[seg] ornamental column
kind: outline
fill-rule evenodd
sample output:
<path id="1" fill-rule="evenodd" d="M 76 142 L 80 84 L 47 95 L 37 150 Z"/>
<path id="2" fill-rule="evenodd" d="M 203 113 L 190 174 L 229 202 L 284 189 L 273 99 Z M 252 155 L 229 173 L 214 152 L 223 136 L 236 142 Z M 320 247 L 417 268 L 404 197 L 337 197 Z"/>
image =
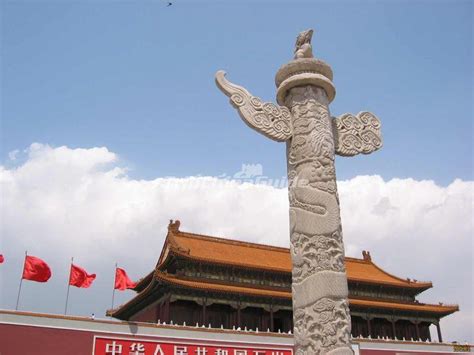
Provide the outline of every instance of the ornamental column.
<path id="1" fill-rule="evenodd" d="M 335 118 L 330 115 L 329 105 L 336 95 L 332 79 L 332 71 L 328 64 L 313 57 L 311 42 L 313 29 L 299 33 L 296 43 L 294 60 L 282 66 L 276 75 L 277 97 L 278 105 L 262 101 L 243 88 L 228 81 L 223 71 L 216 72 L 216 84 L 228 97 L 246 124 L 274 141 L 286 142 L 287 158 L 291 254 L 292 258 L 292 284 L 295 355 L 334 354 L 353 354 L 350 339 L 351 323 L 348 302 L 348 289 L 344 261 L 344 250 L 334 162 L 335 154 L 346 156 L 371 153 L 381 147 L 380 121 L 370 112 L 361 112 L 357 115 L 345 114 Z"/>
<path id="2" fill-rule="evenodd" d="M 335 157 L 335 140 L 330 112 L 328 104 L 335 98 L 335 89 L 332 83 L 332 69 L 320 59 L 311 58 L 298 58 L 281 67 L 276 75 L 277 95 L 277 102 L 291 111 L 293 135 L 287 142 L 287 162 L 289 185 L 291 255 L 293 263 L 292 282 L 294 329 L 296 354 L 334 353 L 341 354 L 352 354 L 350 339 L 351 324 L 348 301 L 348 289 L 344 261 L 344 250 L 334 163 Z"/>

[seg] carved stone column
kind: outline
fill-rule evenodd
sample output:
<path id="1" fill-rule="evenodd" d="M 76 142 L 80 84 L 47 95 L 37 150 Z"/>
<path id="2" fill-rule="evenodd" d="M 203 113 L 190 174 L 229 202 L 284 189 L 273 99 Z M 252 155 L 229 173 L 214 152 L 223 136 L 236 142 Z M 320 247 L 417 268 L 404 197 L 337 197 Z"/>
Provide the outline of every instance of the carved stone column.
<path id="1" fill-rule="evenodd" d="M 277 98 L 279 104 L 288 107 L 291 112 L 293 135 L 287 143 L 287 151 L 289 186 L 291 252 L 293 264 L 292 281 L 295 345 L 296 354 L 343 353 L 352 354 L 350 343 L 350 332 L 351 324 L 347 297 L 348 291 L 344 260 L 344 251 L 334 164 L 335 150 L 332 122 L 328 106 L 336 93 L 332 83 L 332 71 L 328 65 L 314 57 L 295 60 L 283 66 L 276 75 L 276 82 L 278 87 Z"/>
<path id="2" fill-rule="evenodd" d="M 348 304 L 348 291 L 344 260 L 344 251 L 334 163 L 335 154 L 346 156 L 371 153 L 381 147 L 380 121 L 370 112 L 361 112 L 356 115 L 344 114 L 336 118 L 330 116 L 328 105 L 334 99 L 335 89 L 332 83 L 332 70 L 326 63 L 313 57 L 311 43 L 312 29 L 299 34 L 296 43 L 294 60 L 280 68 L 276 76 L 277 96 L 278 105 L 263 101 L 242 87 L 229 82 L 223 70 L 216 73 L 216 84 L 230 98 L 230 102 L 247 125 L 270 139 L 287 143 L 287 161 L 289 186 L 291 251 L 293 267 L 292 273 L 293 313 L 296 355 L 331 354 L 353 354 L 350 339 L 350 316 Z"/>

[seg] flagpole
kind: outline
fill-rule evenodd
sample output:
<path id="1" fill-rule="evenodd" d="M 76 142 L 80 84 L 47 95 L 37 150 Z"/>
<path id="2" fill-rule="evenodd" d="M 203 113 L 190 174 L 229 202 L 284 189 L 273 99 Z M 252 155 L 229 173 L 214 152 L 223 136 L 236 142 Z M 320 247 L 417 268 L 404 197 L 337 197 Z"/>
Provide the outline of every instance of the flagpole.
<path id="1" fill-rule="evenodd" d="M 17 298 L 16 306 L 15 310 L 18 310 L 20 296 L 22 285 L 24 269 L 25 267 L 27 255 L 27 251 L 25 251 L 25 256 L 24 261 L 23 270 L 20 281 L 18 293 Z"/>
<path id="2" fill-rule="evenodd" d="M 72 269 L 73 261 L 74 258 L 72 256 L 71 260 L 70 275 L 69 273 L 68 283 L 67 292 L 65 308 L 64 314 L 66 315 L 67 314 L 68 302 L 70 286 L 70 281 L 71 273 Z"/>
<path id="3" fill-rule="evenodd" d="M 115 288 L 116 275 L 118 264 L 116 261 L 115 265 L 114 282 L 113 287 L 112 300 L 112 304 L 111 308 L 113 311 L 114 304 Z"/>

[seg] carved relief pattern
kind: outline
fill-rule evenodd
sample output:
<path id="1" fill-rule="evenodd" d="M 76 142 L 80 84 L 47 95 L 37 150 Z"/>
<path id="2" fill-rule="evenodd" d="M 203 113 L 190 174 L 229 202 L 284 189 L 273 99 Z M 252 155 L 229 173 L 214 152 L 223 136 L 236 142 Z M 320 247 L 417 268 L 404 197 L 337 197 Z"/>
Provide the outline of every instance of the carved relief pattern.
<path id="1" fill-rule="evenodd" d="M 294 324 L 296 355 L 323 354 L 329 351 L 340 348 L 342 344 L 350 344 L 350 325 L 345 320 L 350 318 L 349 308 L 347 300 L 334 300 L 330 298 L 322 298 L 304 309 L 299 309 L 295 311 Z"/>
<path id="2" fill-rule="evenodd" d="M 339 231 L 332 234 L 332 236 L 328 237 L 322 235 L 310 237 L 299 233 L 293 233 L 291 236 L 291 254 L 294 267 L 292 275 L 294 283 L 299 283 L 311 275 L 319 271 L 328 270 L 340 272 L 345 272 L 344 262 L 343 247 Z"/>
<path id="3" fill-rule="evenodd" d="M 229 99 L 247 125 L 275 141 L 287 141 L 290 214 L 290 232 L 293 267 L 292 279 L 294 316 L 295 351 L 297 355 L 328 354 L 334 350 L 338 354 L 352 354 L 350 343 L 350 317 L 347 298 L 347 282 L 344 263 L 344 250 L 334 163 L 335 153 L 344 155 L 366 154 L 381 147 L 380 123 L 375 116 L 365 111 L 355 116 L 347 114 L 333 120 L 328 109 L 329 100 L 324 89 L 313 85 L 297 86 L 289 89 L 285 101 L 285 107 L 263 102 L 242 87 L 232 84 L 224 78 L 225 72 L 216 73 L 216 83 Z"/>
<path id="4" fill-rule="evenodd" d="M 294 87 L 289 91 L 285 103 L 291 110 L 293 137 L 287 144 L 289 187 L 291 242 L 291 250 L 293 265 L 293 285 L 307 285 L 316 281 L 312 276 L 322 273 L 329 275 L 345 276 L 344 255 L 334 162 L 335 152 L 332 123 L 328 108 L 328 99 L 323 89 L 313 86 Z M 350 318 L 347 300 L 347 295 L 330 295 L 324 291 L 321 296 L 315 296 L 293 292 L 294 303 L 306 305 L 294 309 L 295 350 L 297 355 L 323 354 L 335 349 L 351 352 L 348 347 L 350 334 Z M 309 285 L 308 289 L 323 288 L 328 285 Z M 297 301 L 304 298 L 302 302 Z"/>
<path id="5" fill-rule="evenodd" d="M 356 115 L 349 114 L 345 114 L 335 118 L 333 122 L 335 130 L 336 141 L 336 153 L 343 156 L 352 156 L 360 153 L 367 154 L 377 150 L 382 147 L 381 124 L 378 118 L 370 112 L 361 112 Z"/>
<path id="6" fill-rule="evenodd" d="M 260 98 L 253 96 L 243 87 L 230 83 L 225 77 L 225 72 L 219 71 L 216 75 L 216 84 L 229 98 L 233 106 L 238 110 L 239 114 L 245 123 L 252 128 L 271 139 L 278 141 L 285 141 L 289 139 L 292 133 L 291 126 L 291 117 L 288 108 L 270 103 L 263 103 Z"/>

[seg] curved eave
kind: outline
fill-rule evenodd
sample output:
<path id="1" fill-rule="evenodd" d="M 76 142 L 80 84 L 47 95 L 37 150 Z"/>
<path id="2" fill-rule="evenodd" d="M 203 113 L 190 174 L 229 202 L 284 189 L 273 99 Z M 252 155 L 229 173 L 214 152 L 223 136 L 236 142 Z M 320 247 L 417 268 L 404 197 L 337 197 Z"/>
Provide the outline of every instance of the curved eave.
<path id="1" fill-rule="evenodd" d="M 144 290 L 149 284 L 152 281 L 153 277 L 154 271 L 151 271 L 151 272 L 137 282 L 136 286 L 132 289 L 138 293 Z"/>
<path id="2" fill-rule="evenodd" d="M 438 305 L 419 303 L 400 303 L 385 301 L 377 300 L 373 300 L 350 298 L 350 305 L 358 307 L 374 309 L 388 309 L 393 310 L 415 312 L 429 314 L 434 314 L 440 317 L 443 317 L 453 313 L 460 310 L 458 305 Z"/>
<path id="3" fill-rule="evenodd" d="M 386 271 L 380 267 L 371 260 L 369 260 L 369 263 L 378 270 L 383 273 L 394 279 L 395 279 L 402 283 L 401 287 L 413 288 L 417 288 L 424 291 L 432 287 L 432 282 L 414 282 L 408 281 L 392 274 Z"/>
<path id="4" fill-rule="evenodd" d="M 244 294 L 254 296 L 260 296 L 285 299 L 291 299 L 291 292 L 274 290 L 259 288 L 250 288 L 242 286 L 237 286 L 225 284 L 218 284 L 209 282 L 197 281 L 186 279 L 178 278 L 174 276 L 157 271 L 155 274 L 155 278 L 159 281 L 176 287 L 201 291 L 210 291 L 220 293 L 233 294 L 231 295 L 240 294 Z"/>
<path id="5" fill-rule="evenodd" d="M 246 295 L 256 297 L 262 297 L 286 299 L 291 301 L 292 297 L 291 292 L 268 289 L 247 287 L 213 283 L 200 280 L 193 280 L 180 278 L 157 270 L 153 274 L 153 279 L 143 291 L 126 303 L 116 309 L 107 311 L 107 315 L 120 319 L 126 318 L 128 313 L 138 306 L 142 301 L 151 296 L 159 285 L 168 285 L 180 288 L 206 292 L 214 292 L 235 295 Z M 358 307 L 374 309 L 396 310 L 401 311 L 415 312 L 427 314 L 434 314 L 439 317 L 444 317 L 459 310 L 458 305 L 435 305 L 419 303 L 400 303 L 387 301 L 351 298 L 349 298 L 349 303 L 351 307 Z"/>
<path id="6" fill-rule="evenodd" d="M 358 283 L 373 286 L 375 287 L 380 286 L 384 286 L 402 289 L 408 289 L 416 295 L 432 287 L 432 283 L 418 283 L 404 284 L 406 285 L 391 282 L 379 281 L 373 281 L 365 279 L 351 278 L 348 277 L 348 283 Z"/>
<path id="7" fill-rule="evenodd" d="M 126 313 L 131 309 L 136 306 L 148 296 L 152 295 L 153 292 L 158 285 L 154 278 L 152 277 L 151 281 L 145 288 L 129 301 L 122 305 L 121 305 L 114 309 L 110 309 L 106 311 L 106 316 L 113 317 L 119 319 L 126 319 Z M 150 273 L 153 277 L 154 272 Z"/>
<path id="8" fill-rule="evenodd" d="M 143 278 L 139 280 L 137 284 L 133 289 L 134 291 L 139 292 L 143 291 L 152 280 L 154 273 L 162 267 L 162 265 L 166 263 L 169 259 L 169 254 L 173 248 L 168 241 L 172 238 L 172 233 L 168 232 L 167 236 L 165 239 L 160 256 L 155 267 L 153 271 L 152 271 Z"/>
<path id="9" fill-rule="evenodd" d="M 158 265 L 157 270 L 164 266 L 166 266 L 172 256 L 178 257 L 189 260 L 215 265 L 224 266 L 228 266 L 230 265 L 236 267 L 250 269 L 257 271 L 265 271 L 276 272 L 286 274 L 291 274 L 291 271 L 285 268 L 280 268 L 274 267 L 270 268 L 260 267 L 253 265 L 243 263 L 221 262 L 212 259 L 196 257 L 186 253 L 184 253 L 177 249 L 170 246 L 165 260 L 162 261 L 160 265 Z M 382 269 L 372 262 L 370 261 L 371 265 L 390 277 L 395 279 L 399 282 L 380 281 L 380 280 L 373 281 L 369 279 L 364 279 L 348 277 L 348 282 L 361 283 L 376 286 L 380 286 L 380 285 L 399 288 L 413 289 L 415 295 L 420 293 L 432 287 L 432 282 L 408 282 L 408 281 L 395 276 Z M 360 262 L 360 259 L 346 258 L 351 260 Z"/>
<path id="10" fill-rule="evenodd" d="M 170 246 L 167 255 L 166 253 L 166 258 L 163 260 L 160 259 L 154 271 L 153 270 L 153 274 L 158 271 L 164 271 L 174 256 L 175 257 L 181 257 L 181 253 L 173 248 L 171 247 Z"/>
<path id="11" fill-rule="evenodd" d="M 193 280 L 185 279 L 157 271 L 155 274 L 155 278 L 162 283 L 168 284 L 176 287 L 201 291 L 213 292 L 237 295 L 243 294 L 256 297 L 264 297 L 277 298 L 291 300 L 292 296 L 291 292 L 273 290 L 221 284 L 206 282 L 199 280 Z M 385 309 L 434 314 L 443 317 L 459 310 L 457 305 L 450 306 L 426 304 L 422 303 L 400 303 L 387 301 L 359 299 L 355 298 L 349 298 L 350 306 L 356 306 L 368 308 L 380 308 Z"/>

